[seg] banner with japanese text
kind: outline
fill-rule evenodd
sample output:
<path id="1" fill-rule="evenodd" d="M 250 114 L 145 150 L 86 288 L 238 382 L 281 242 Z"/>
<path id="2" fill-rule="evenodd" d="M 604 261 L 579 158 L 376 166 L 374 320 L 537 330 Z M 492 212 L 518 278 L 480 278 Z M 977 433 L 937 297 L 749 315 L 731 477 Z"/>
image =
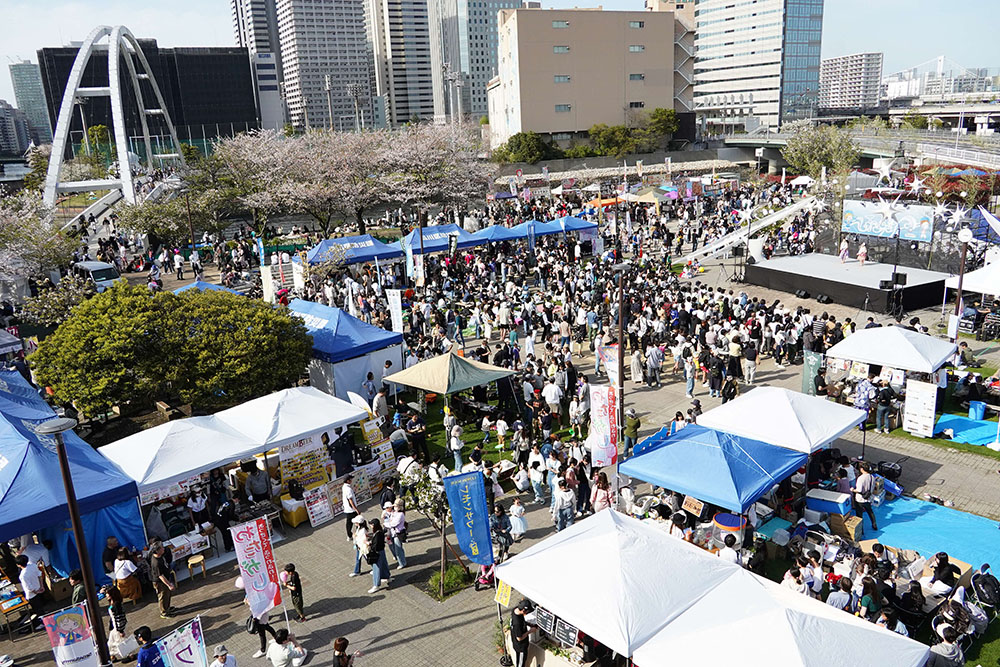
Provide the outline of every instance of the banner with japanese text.
<path id="1" fill-rule="evenodd" d="M 43 622 L 58 667 L 96 667 L 100 664 L 86 609 L 86 602 L 67 608 L 44 617 Z"/>
<path id="2" fill-rule="evenodd" d="M 402 311 L 401 290 L 397 289 L 386 289 L 386 295 L 391 318 L 392 331 L 399 333 L 403 333 L 403 318 Z"/>
<path id="3" fill-rule="evenodd" d="M 208 663 L 200 617 L 196 617 L 195 619 L 155 642 L 155 646 L 158 648 L 163 667 L 207 667 Z"/>
<path id="4" fill-rule="evenodd" d="M 461 549 L 471 561 L 479 565 L 491 565 L 494 561 L 489 520 L 489 513 L 485 491 L 485 477 L 481 472 L 476 471 L 458 475 L 446 476 L 443 481 L 459 545 Z"/>
<path id="5" fill-rule="evenodd" d="M 615 464 L 618 453 L 618 407 L 615 387 L 611 386 L 590 385 L 591 417 L 590 431 L 586 442 L 591 451 L 592 463 L 594 467 L 603 467 Z"/>
<path id="6" fill-rule="evenodd" d="M 273 555 L 266 519 L 259 518 L 250 522 L 230 528 L 246 596 L 253 616 L 259 619 L 268 611 L 281 603 L 281 597 L 277 571 Z"/>
<path id="7" fill-rule="evenodd" d="M 606 345 L 601 348 L 601 360 L 605 371 L 612 385 L 616 386 L 619 385 L 619 348 L 617 344 L 612 345 Z"/>

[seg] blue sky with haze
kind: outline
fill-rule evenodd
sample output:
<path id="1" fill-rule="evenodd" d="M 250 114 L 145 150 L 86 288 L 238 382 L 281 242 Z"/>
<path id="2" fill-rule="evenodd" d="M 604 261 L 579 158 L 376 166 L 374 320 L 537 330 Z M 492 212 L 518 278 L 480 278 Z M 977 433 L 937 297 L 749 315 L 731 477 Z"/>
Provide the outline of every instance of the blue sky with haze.
<path id="1" fill-rule="evenodd" d="M 889 73 L 917 65 L 943 54 L 965 67 L 1000 67 L 1000 43 L 995 37 L 1000 0 L 830 0 L 826 0 L 822 52 L 824 58 L 864 51 L 881 51 L 885 52 L 884 71 Z M 25 58 L 35 61 L 35 51 L 44 46 L 58 46 L 70 41 L 82 41 L 93 27 L 101 23 L 123 23 L 138 36 L 156 38 L 161 46 L 204 46 L 233 44 L 233 33 L 228 0 L 170 0 L 164 3 L 144 0 L 3 0 L 0 29 L 0 98 L 15 103 L 7 65 L 12 59 Z M 589 3 L 578 0 L 542 0 L 544 7 L 592 7 L 599 4 L 609 10 L 642 10 L 643 0 L 611 0 Z"/>

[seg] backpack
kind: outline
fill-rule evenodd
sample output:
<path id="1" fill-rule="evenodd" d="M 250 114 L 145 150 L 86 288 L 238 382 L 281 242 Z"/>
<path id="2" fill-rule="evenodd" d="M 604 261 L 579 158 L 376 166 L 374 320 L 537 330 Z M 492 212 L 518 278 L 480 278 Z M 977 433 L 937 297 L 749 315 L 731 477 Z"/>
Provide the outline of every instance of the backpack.
<path id="1" fill-rule="evenodd" d="M 992 573 L 985 572 L 976 578 L 973 585 L 977 599 L 984 604 L 990 606 L 997 606 L 1000 602 L 1000 582 Z"/>

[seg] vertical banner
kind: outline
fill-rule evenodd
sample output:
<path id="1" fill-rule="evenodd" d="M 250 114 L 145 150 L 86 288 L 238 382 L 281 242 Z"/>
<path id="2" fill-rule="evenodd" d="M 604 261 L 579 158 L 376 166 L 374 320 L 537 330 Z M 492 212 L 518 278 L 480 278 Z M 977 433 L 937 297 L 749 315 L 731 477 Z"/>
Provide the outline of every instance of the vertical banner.
<path id="1" fill-rule="evenodd" d="M 448 234 L 448 253 L 450 257 L 454 258 L 457 252 L 458 234 Z"/>
<path id="2" fill-rule="evenodd" d="M 89 625 L 85 602 L 78 605 L 67 608 L 44 617 L 43 622 L 54 656 L 57 667 L 98 667 L 99 659 Z"/>
<path id="3" fill-rule="evenodd" d="M 641 180 L 643 173 L 643 161 L 641 160 L 637 160 L 636 163 L 636 169 L 638 178 Z"/>
<path id="4" fill-rule="evenodd" d="M 387 289 L 386 294 L 390 312 L 392 331 L 399 333 L 403 333 L 403 320 L 402 313 L 401 290 L 397 289 Z"/>
<path id="5" fill-rule="evenodd" d="M 234 543 L 237 558 L 251 612 L 254 617 L 259 618 L 266 612 L 281 603 L 281 598 L 277 572 L 265 517 L 230 528 Z"/>
<path id="6" fill-rule="evenodd" d="M 528 247 L 529 251 L 534 251 L 536 242 L 535 235 L 535 228 L 533 223 L 529 222 L 528 225 Z"/>
<path id="7" fill-rule="evenodd" d="M 200 617 L 196 617 L 193 621 L 175 630 L 168 635 L 155 642 L 155 646 L 159 649 L 159 653 L 164 667 L 207 667 L 208 663 L 206 655 L 204 638 L 200 621 Z"/>
<path id="8" fill-rule="evenodd" d="M 485 491 L 485 477 L 480 471 L 474 471 L 463 474 L 446 476 L 443 481 L 459 546 L 471 561 L 479 565 L 492 565 L 494 560 L 489 522 L 489 514 Z"/>
<path id="9" fill-rule="evenodd" d="M 618 453 L 618 407 L 615 386 L 590 385 L 591 421 L 587 444 L 591 451 L 592 464 L 596 467 L 603 467 L 615 464 Z"/>
<path id="10" fill-rule="evenodd" d="M 514 177 L 508 177 L 508 187 L 510 194 L 516 196 L 517 194 L 517 183 Z"/>
<path id="11" fill-rule="evenodd" d="M 814 379 L 823 362 L 823 354 L 808 350 L 803 350 L 803 366 L 801 384 L 801 389 L 802 393 L 812 396 L 816 396 Z"/>
<path id="12" fill-rule="evenodd" d="M 542 169 L 542 174 L 543 178 L 545 181 L 549 181 L 549 169 L 547 166 L 543 166 Z"/>
<path id="13" fill-rule="evenodd" d="M 606 345 L 601 348 L 601 358 L 610 382 L 617 387 L 620 383 L 618 375 L 619 365 L 618 361 L 619 347 L 616 343 L 615 345 Z"/>
<path id="14" fill-rule="evenodd" d="M 664 160 L 667 174 L 667 179 L 670 180 L 672 176 L 672 158 L 667 156 Z"/>

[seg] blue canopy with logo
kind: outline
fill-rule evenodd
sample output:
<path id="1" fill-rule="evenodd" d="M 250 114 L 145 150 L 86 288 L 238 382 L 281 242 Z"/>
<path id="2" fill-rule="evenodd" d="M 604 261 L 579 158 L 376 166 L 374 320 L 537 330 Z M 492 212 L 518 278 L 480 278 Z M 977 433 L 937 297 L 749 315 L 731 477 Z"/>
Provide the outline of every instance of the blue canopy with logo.
<path id="1" fill-rule="evenodd" d="M 325 239 L 309 250 L 306 256 L 307 262 L 311 265 L 318 264 L 329 261 L 337 261 L 342 264 L 373 262 L 377 259 L 388 260 L 402 257 L 404 253 L 400 248 L 381 242 L 369 234 L 364 235 Z"/>
<path id="2" fill-rule="evenodd" d="M 501 225 L 492 225 L 472 234 L 473 238 L 485 242 L 496 242 L 512 240 L 519 240 L 525 238 L 512 229 Z"/>
<path id="3" fill-rule="evenodd" d="M 413 254 L 427 254 L 439 252 L 447 252 L 449 248 L 449 236 L 458 235 L 457 247 L 461 249 L 483 244 L 487 241 L 478 239 L 468 232 L 454 224 L 446 224 L 414 229 L 401 240 L 401 247 L 405 250 L 409 249 Z M 421 246 L 420 234 L 422 230 L 423 240 Z"/>
<path id="4" fill-rule="evenodd" d="M 666 427 L 637 445 L 633 456 L 620 465 L 620 473 L 705 501 L 734 512 L 743 513 L 776 484 L 790 476 L 809 458 L 805 453 L 693 424 L 670 436 Z"/>

